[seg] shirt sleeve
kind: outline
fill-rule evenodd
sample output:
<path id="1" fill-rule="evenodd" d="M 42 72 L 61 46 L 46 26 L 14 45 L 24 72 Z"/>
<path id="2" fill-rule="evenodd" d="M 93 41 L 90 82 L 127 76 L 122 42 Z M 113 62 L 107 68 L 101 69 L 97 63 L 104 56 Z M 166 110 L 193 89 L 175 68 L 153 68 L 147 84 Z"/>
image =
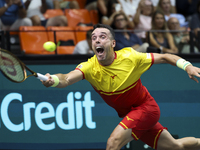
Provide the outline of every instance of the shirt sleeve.
<path id="1" fill-rule="evenodd" d="M 80 70 L 83 74 L 83 79 L 85 79 L 89 81 L 90 77 L 91 79 L 92 69 L 94 65 L 93 66 L 94 62 L 94 57 L 93 59 L 94 55 L 92 58 L 88 59 L 88 61 L 80 63 L 75 69 L 76 69 Z"/>
<path id="2" fill-rule="evenodd" d="M 154 58 L 152 53 L 141 53 L 134 50 L 133 51 L 133 57 L 132 59 L 134 60 L 137 67 L 136 68 L 139 74 L 142 74 L 149 69 L 151 69 L 149 68 L 153 65 L 154 61 Z"/>

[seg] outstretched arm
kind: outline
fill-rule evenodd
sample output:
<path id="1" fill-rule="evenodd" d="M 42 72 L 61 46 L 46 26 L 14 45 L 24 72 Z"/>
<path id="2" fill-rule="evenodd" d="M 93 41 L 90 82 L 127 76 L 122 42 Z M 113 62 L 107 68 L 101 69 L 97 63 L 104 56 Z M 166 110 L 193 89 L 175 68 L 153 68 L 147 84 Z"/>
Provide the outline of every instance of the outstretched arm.
<path id="1" fill-rule="evenodd" d="M 83 75 L 81 71 L 79 70 L 75 70 L 73 71 L 72 71 L 67 74 L 57 74 L 51 75 L 48 73 L 45 75 L 49 78 L 48 79 L 47 81 L 41 81 L 44 86 L 48 87 L 52 87 L 63 88 L 70 85 L 75 83 L 83 79 Z"/>
<path id="2" fill-rule="evenodd" d="M 164 63 L 168 63 L 172 65 L 176 66 L 186 71 L 187 72 L 189 77 L 198 83 L 198 79 L 196 78 L 195 77 L 195 76 L 200 78 L 200 68 L 194 66 L 189 62 L 176 55 L 170 54 L 159 54 L 155 53 L 153 54 L 154 56 L 154 64 Z"/>

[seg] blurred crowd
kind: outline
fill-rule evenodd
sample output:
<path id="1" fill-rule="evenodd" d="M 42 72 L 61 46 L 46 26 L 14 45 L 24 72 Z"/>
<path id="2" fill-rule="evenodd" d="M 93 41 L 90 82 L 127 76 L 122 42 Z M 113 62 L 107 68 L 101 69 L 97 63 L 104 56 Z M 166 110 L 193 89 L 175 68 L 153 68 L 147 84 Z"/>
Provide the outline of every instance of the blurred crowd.
<path id="1" fill-rule="evenodd" d="M 98 13 L 99 23 L 110 25 L 115 30 L 116 40 L 116 44 L 115 51 L 119 50 L 125 47 L 131 47 L 137 51 L 142 52 L 147 52 L 170 53 L 178 54 L 180 53 L 187 54 L 191 53 L 191 42 L 193 45 L 192 53 L 200 53 L 200 0 L 0 0 L 0 28 L 4 31 L 18 31 L 21 26 L 42 26 L 46 27 L 53 26 L 68 26 L 69 19 L 64 15 L 47 18 L 44 14 L 49 9 L 60 9 L 63 11 L 67 9 L 87 9 L 88 11 L 97 10 Z M 90 35 L 92 31 L 88 29 L 85 40 L 79 42 L 75 45 L 73 54 L 93 54 L 91 47 L 91 42 Z M 94 24 L 88 24 L 80 23 L 79 26 L 91 26 Z"/>

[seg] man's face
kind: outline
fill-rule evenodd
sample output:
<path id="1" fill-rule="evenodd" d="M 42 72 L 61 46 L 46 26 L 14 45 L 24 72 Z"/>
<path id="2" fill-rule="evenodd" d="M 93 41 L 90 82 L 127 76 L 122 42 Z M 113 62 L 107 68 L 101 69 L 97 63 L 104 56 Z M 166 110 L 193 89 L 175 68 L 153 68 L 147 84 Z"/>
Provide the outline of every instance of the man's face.
<path id="1" fill-rule="evenodd" d="M 116 29 L 126 29 L 127 25 L 127 21 L 123 15 L 120 15 L 116 17 L 114 21 L 114 22 Z"/>
<path id="2" fill-rule="evenodd" d="M 111 56 L 113 53 L 113 49 L 115 46 L 115 39 L 114 41 L 111 37 L 111 34 L 109 30 L 105 28 L 97 28 L 93 31 L 92 35 L 91 40 L 92 38 L 92 48 L 97 57 L 98 61 L 101 62 L 108 61 L 108 60 Z"/>
<path id="3" fill-rule="evenodd" d="M 179 22 L 177 18 L 170 18 L 169 22 L 168 23 L 170 31 L 171 30 L 179 30 L 180 26 Z"/>
<path id="4" fill-rule="evenodd" d="M 162 0 L 161 5 L 162 8 L 165 13 L 170 11 L 171 5 L 171 1 L 169 0 Z"/>

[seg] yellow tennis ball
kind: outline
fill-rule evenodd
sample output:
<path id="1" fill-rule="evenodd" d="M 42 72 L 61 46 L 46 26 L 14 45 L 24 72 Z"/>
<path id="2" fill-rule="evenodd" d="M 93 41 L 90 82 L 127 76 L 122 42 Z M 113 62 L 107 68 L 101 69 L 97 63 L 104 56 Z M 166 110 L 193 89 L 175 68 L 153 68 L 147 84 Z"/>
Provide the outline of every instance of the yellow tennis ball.
<path id="1" fill-rule="evenodd" d="M 46 42 L 43 44 L 43 48 L 47 51 L 51 52 L 55 51 L 56 47 L 56 44 L 54 42 L 49 41 L 47 42 Z"/>

